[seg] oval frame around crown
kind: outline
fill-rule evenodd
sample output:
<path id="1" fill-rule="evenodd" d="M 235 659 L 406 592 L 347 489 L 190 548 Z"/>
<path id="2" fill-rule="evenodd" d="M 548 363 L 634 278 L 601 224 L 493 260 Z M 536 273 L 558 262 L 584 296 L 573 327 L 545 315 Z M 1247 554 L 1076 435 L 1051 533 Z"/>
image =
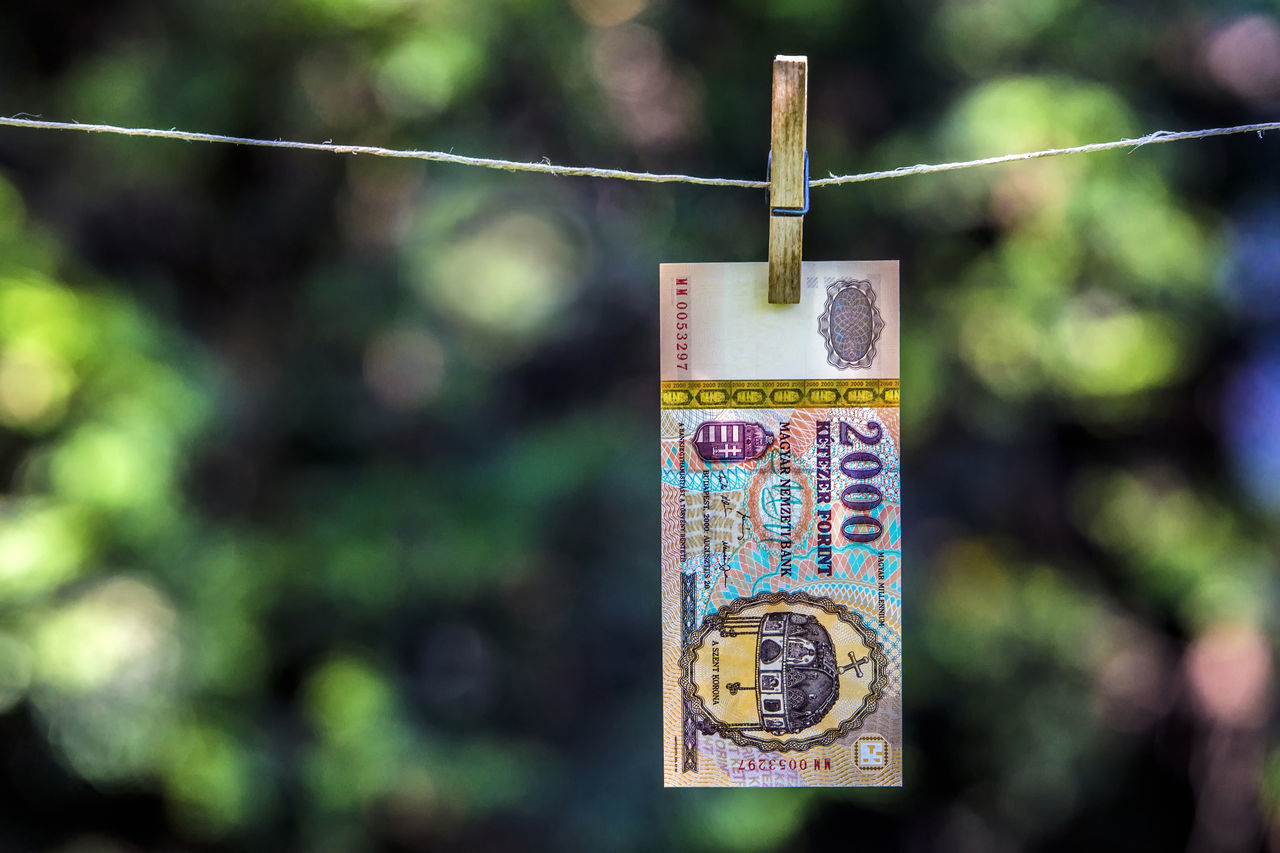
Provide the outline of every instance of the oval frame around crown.
<path id="1" fill-rule="evenodd" d="M 738 745 L 766 752 L 804 751 L 817 746 L 830 745 L 862 725 L 867 716 L 874 712 L 888 684 L 888 660 L 873 630 L 855 613 L 848 608 L 829 599 L 815 597 L 803 592 L 785 592 L 780 591 L 734 600 L 708 617 L 691 637 L 682 654 L 680 683 L 685 706 L 703 723 L 699 727 L 728 739 Z M 867 648 L 876 672 L 868 685 L 869 690 L 855 714 L 812 736 L 772 739 L 752 737 L 724 723 L 708 708 L 695 683 L 693 671 L 695 658 L 711 631 L 721 631 L 727 617 L 732 617 L 749 608 L 778 604 L 800 604 L 826 611 L 852 627 Z"/>

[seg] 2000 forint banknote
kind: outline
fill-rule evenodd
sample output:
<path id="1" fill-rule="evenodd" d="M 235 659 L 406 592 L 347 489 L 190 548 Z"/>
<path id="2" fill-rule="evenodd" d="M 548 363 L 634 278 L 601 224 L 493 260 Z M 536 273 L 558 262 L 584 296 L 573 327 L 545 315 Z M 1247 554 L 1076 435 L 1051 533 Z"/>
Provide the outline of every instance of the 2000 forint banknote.
<path id="1" fill-rule="evenodd" d="M 664 778 L 668 786 L 884 786 L 901 784 L 901 550 L 899 444 L 899 321 L 897 262 L 804 263 L 800 305 L 767 304 L 767 264 L 662 265 L 661 272 L 661 453 Z"/>

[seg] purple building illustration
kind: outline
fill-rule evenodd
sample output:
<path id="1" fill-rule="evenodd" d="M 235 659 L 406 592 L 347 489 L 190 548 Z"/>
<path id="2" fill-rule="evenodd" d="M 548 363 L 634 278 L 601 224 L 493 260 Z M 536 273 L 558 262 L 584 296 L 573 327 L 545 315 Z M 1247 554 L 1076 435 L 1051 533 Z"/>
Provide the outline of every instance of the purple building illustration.
<path id="1" fill-rule="evenodd" d="M 705 461 L 729 461 L 738 462 L 751 460 L 761 455 L 772 443 L 774 435 L 758 423 L 739 421 L 709 421 L 701 424 L 694 433 L 693 442 L 698 455 Z"/>

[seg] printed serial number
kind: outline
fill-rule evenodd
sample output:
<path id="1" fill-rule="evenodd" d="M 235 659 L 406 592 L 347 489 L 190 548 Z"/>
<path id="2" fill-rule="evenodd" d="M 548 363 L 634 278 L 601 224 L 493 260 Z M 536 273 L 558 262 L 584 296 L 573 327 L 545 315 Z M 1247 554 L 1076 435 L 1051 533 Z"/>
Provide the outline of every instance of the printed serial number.
<path id="1" fill-rule="evenodd" d="M 806 758 L 795 759 L 775 758 L 773 759 L 739 759 L 737 768 L 738 772 L 767 772 L 777 770 L 807 770 L 811 767 L 816 770 L 828 770 L 832 767 L 830 758 L 822 759 L 817 757 L 811 761 Z"/>
<path id="2" fill-rule="evenodd" d="M 676 294 L 678 300 L 675 304 L 675 351 L 676 368 L 685 371 L 689 371 L 689 322 L 688 301 L 679 297 L 687 297 L 688 291 L 688 281 L 684 278 L 678 278 L 676 284 Z"/>

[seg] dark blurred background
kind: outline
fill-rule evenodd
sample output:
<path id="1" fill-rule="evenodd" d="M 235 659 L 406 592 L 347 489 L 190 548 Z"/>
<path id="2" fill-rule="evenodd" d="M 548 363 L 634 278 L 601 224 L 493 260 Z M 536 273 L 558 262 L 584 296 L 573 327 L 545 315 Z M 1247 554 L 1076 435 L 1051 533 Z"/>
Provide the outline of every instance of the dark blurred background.
<path id="1" fill-rule="evenodd" d="M 764 260 L 767 217 L 763 192 L 522 175 L 363 158 L 0 128 L 0 851 L 819 850 L 1280 850 L 1280 757 L 1274 677 L 1280 480 L 1280 135 L 1233 137 L 816 190 L 804 233 L 807 260 L 901 258 L 904 362 L 906 788 L 886 791 L 663 791 L 660 778 L 657 445 L 657 270 L 659 262 Z M 764 177 L 773 55 L 810 56 L 809 144 L 815 176 L 1275 119 L 1280 111 L 1280 11 L 1274 2 L 1022 0 L 737 0 L 715 4 L 654 0 L 101 0 L 16 0 L 0 8 L 0 113 L 264 137 L 449 150 L 472 155 L 745 178 Z"/>

